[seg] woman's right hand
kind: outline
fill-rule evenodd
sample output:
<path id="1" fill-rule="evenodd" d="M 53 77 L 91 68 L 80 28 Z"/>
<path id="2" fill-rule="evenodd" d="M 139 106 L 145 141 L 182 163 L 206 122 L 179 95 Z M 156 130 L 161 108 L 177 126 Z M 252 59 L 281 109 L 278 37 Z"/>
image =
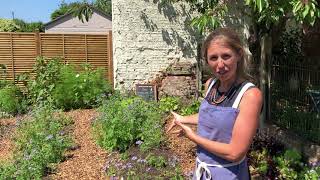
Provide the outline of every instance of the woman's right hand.
<path id="1" fill-rule="evenodd" d="M 176 121 L 181 122 L 179 123 L 184 123 L 183 120 L 184 117 L 172 111 L 171 112 L 171 113 L 174 117 L 168 128 L 166 132 L 169 133 L 167 132 L 171 131 L 174 126 L 176 126 Z"/>

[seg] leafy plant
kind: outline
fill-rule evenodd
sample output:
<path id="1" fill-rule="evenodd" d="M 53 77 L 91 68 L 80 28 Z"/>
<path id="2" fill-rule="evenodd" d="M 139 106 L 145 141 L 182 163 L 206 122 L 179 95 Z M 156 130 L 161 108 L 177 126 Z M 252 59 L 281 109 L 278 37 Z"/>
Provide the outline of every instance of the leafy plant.
<path id="1" fill-rule="evenodd" d="M 156 168 L 161 168 L 167 166 L 167 162 L 163 156 L 158 156 L 151 154 L 150 154 L 146 157 L 147 163 L 147 164 Z"/>
<path id="2" fill-rule="evenodd" d="M 288 150 L 281 156 L 275 157 L 275 160 L 278 165 L 277 168 L 278 169 L 280 173 L 280 177 L 284 179 L 297 179 L 298 177 L 297 167 L 301 165 L 300 163 L 301 159 L 301 155 L 297 151 L 293 150 Z"/>
<path id="3" fill-rule="evenodd" d="M 66 65 L 61 68 L 59 79 L 60 81 L 56 85 L 52 92 L 52 96 L 54 100 L 54 104 L 59 108 L 63 108 L 63 109 L 67 110 L 75 108 L 91 108 L 99 104 L 101 96 L 111 93 L 112 89 L 111 85 L 103 78 L 103 71 L 100 69 L 95 70 L 89 65 L 85 63 L 79 73 L 76 71 L 74 67 L 70 65 Z"/>
<path id="4" fill-rule="evenodd" d="M 0 81 L 0 112 L 9 114 L 14 115 L 18 113 L 22 113 L 26 111 L 27 105 L 25 98 L 23 94 L 17 86 L 13 84 L 6 81 Z"/>
<path id="5" fill-rule="evenodd" d="M 168 97 L 161 98 L 159 102 L 160 103 L 159 108 L 164 112 L 166 112 L 175 111 L 179 109 L 181 105 L 180 106 L 181 101 L 179 97 L 168 96 Z"/>
<path id="6" fill-rule="evenodd" d="M 249 167 L 252 168 L 252 171 L 255 171 L 260 174 L 265 175 L 266 175 L 268 168 L 268 164 L 267 160 L 268 156 L 267 151 L 264 147 L 262 150 L 263 151 L 255 150 L 257 151 L 252 151 L 250 154 L 251 159 L 255 160 L 254 161 L 254 165 Z"/>
<path id="7" fill-rule="evenodd" d="M 122 97 L 116 93 L 103 103 L 100 109 L 101 115 L 98 119 L 93 125 L 94 131 L 95 136 L 99 145 L 109 150 L 116 150 L 125 151 L 131 145 L 135 142 L 139 140 L 144 141 L 140 146 L 141 149 L 144 150 L 159 146 L 164 137 L 163 138 L 161 115 L 158 110 L 157 105 L 153 102 L 147 102 L 138 97 Z"/>
<path id="8" fill-rule="evenodd" d="M 35 78 L 33 79 L 30 77 L 25 77 L 25 79 L 27 86 L 27 92 L 29 101 L 30 104 L 47 103 L 53 103 L 52 93 L 56 85 L 59 80 L 60 69 L 62 68 L 62 64 L 60 59 L 59 58 L 47 59 L 43 57 L 36 57 L 36 62 L 33 68 L 32 73 L 35 73 Z"/>
<path id="9" fill-rule="evenodd" d="M 53 112 L 51 107 L 44 106 L 36 109 L 32 112 L 32 119 L 26 119 L 19 125 L 15 139 L 15 143 L 14 162 L 4 167 L 0 168 L 0 174 L 5 173 L 5 177 L 2 179 L 39 179 L 44 175 L 46 167 L 47 169 L 51 163 L 56 163 L 62 160 L 63 154 L 67 147 L 71 146 L 71 141 L 69 137 L 63 133 L 64 129 L 64 125 L 71 122 L 61 115 Z"/>
<path id="10" fill-rule="evenodd" d="M 181 109 L 181 113 L 179 113 L 183 116 L 186 116 L 191 115 L 197 113 L 198 113 L 200 105 L 200 102 L 196 100 L 197 101 L 193 101 L 190 105 L 186 106 Z"/>
<path id="11" fill-rule="evenodd" d="M 320 177 L 320 166 L 312 168 L 304 168 L 304 172 L 303 170 L 299 175 L 300 175 L 299 178 L 299 179 L 312 180 L 318 180 Z"/>

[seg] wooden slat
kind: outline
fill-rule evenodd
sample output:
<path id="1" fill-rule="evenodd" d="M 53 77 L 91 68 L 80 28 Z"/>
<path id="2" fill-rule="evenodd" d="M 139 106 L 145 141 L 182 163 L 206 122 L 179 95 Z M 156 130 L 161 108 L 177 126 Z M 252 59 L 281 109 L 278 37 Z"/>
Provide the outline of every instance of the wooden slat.
<path id="1" fill-rule="evenodd" d="M 5 64 L 7 67 L 7 75 L 6 79 L 13 80 L 15 76 L 25 72 L 30 72 L 34 65 L 36 56 L 41 55 L 47 57 L 64 57 L 66 62 L 79 66 L 87 62 L 93 65 L 93 69 L 100 68 L 104 69 L 104 73 L 109 81 L 112 79 L 112 63 L 112 34 L 110 33 L 105 35 L 87 34 L 59 34 L 37 33 L 12 33 L 0 32 L 0 64 Z"/>

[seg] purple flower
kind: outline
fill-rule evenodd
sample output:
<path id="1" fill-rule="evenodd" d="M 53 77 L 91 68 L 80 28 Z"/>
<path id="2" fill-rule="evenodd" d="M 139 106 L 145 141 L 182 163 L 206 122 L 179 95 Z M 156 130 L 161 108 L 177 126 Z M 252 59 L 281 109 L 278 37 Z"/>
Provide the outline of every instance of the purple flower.
<path id="1" fill-rule="evenodd" d="M 53 138 L 53 135 L 52 134 L 48 135 L 45 139 L 45 140 L 49 140 Z"/>
<path id="2" fill-rule="evenodd" d="M 137 140 L 135 144 L 139 146 L 140 145 L 144 142 L 140 140 L 138 140 L 138 142 Z"/>
<path id="3" fill-rule="evenodd" d="M 143 141 L 138 140 L 137 142 L 136 140 L 136 145 L 140 146 L 143 142 Z"/>

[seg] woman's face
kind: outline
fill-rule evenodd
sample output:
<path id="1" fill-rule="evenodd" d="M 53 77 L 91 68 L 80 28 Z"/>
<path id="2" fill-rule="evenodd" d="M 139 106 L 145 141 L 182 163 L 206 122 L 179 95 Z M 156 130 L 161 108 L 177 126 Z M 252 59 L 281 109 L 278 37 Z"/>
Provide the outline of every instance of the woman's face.
<path id="1" fill-rule="evenodd" d="M 226 81 L 234 81 L 236 78 L 237 66 L 237 62 L 240 61 L 240 55 L 233 49 L 229 46 L 221 39 L 218 39 L 211 42 L 207 50 L 207 61 L 209 66 L 216 78 L 223 82 Z"/>

